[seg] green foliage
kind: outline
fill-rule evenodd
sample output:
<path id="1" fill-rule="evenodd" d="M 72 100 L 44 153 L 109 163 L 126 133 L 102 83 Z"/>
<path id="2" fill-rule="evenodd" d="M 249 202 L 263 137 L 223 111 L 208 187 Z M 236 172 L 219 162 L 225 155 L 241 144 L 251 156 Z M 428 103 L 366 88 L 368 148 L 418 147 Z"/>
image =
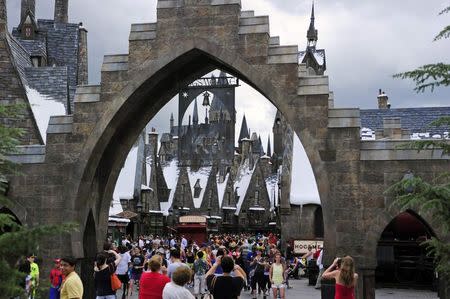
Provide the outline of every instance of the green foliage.
<path id="1" fill-rule="evenodd" d="M 450 228 L 450 173 L 444 173 L 431 183 L 425 182 L 422 178 L 413 176 L 403 179 L 389 188 L 386 192 L 396 197 L 393 204 L 404 210 L 411 208 L 416 209 L 423 213 L 428 213 L 433 215 L 433 220 L 441 225 L 444 236 L 448 235 Z M 423 92 L 429 89 L 432 93 L 435 87 L 446 86 L 450 86 L 450 65 L 441 63 L 423 65 L 415 70 L 394 75 L 394 78 L 408 79 L 412 79 L 416 85 L 415 92 Z M 446 276 L 450 276 L 450 244 L 445 240 L 439 240 L 436 237 L 422 243 L 428 250 L 427 254 L 433 257 L 436 265 L 436 271 Z M 420 151 L 428 149 L 443 149 L 443 155 L 450 155 L 450 143 L 444 139 L 440 140 L 425 140 L 413 141 L 399 147 Z M 450 116 L 445 116 L 436 120 L 429 125 L 434 127 L 445 126 L 450 127 Z M 450 37 L 450 25 L 444 28 L 433 40 L 436 41 Z M 442 15 L 450 12 L 450 6 L 442 10 L 438 15 Z"/>
<path id="2" fill-rule="evenodd" d="M 446 86 L 450 85 L 450 65 L 442 63 L 437 63 L 435 64 L 428 64 L 420 67 L 412 71 L 396 74 L 395 73 L 394 78 L 411 79 L 415 82 L 416 86 L 414 89 L 417 92 L 425 92 L 429 88 L 433 92 L 436 87 L 442 86 Z"/>
<path id="3" fill-rule="evenodd" d="M 412 209 L 417 210 L 421 213 L 428 213 L 433 215 L 433 221 L 440 224 L 444 236 L 450 232 L 450 174 L 446 173 L 433 180 L 431 183 L 425 181 L 421 178 L 416 176 L 406 177 L 399 182 L 390 187 L 386 192 L 396 198 L 393 205 L 403 210 Z M 450 275 L 450 244 L 433 237 L 431 240 L 427 240 L 422 244 L 428 248 L 427 254 L 435 259 L 436 266 L 436 271 L 442 274 Z"/>

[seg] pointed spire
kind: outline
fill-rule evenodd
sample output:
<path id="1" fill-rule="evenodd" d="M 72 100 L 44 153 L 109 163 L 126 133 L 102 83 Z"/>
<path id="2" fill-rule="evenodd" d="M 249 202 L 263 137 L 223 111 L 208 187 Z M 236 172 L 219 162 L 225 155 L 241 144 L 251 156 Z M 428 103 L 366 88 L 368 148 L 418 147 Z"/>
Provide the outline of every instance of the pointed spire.
<path id="1" fill-rule="evenodd" d="M 197 125 L 199 120 L 198 116 L 198 112 L 197 99 L 195 99 L 193 114 L 193 125 Z"/>
<path id="2" fill-rule="evenodd" d="M 245 114 L 244 114 L 241 127 L 239 138 L 238 142 L 242 142 L 240 141 L 245 138 L 249 138 L 250 136 L 248 132 L 247 122 L 246 119 Z"/>
<path id="3" fill-rule="evenodd" d="M 221 70 L 220 73 L 218 81 L 219 85 L 228 85 L 228 80 L 226 78 L 226 73 Z"/>
<path id="4" fill-rule="evenodd" d="M 174 126 L 174 118 L 173 113 L 171 113 L 170 122 L 170 130 L 172 134 L 172 130 Z"/>
<path id="5" fill-rule="evenodd" d="M 308 31 L 307 30 L 308 47 L 312 47 L 315 48 L 318 38 L 318 32 L 315 28 L 315 24 L 314 5 L 314 1 L 312 4 L 311 19 Z"/>
<path id="6" fill-rule="evenodd" d="M 268 137 L 267 152 L 267 156 L 271 157 L 272 155 L 271 150 L 270 135 Z"/>
<path id="7" fill-rule="evenodd" d="M 36 5 L 35 0 L 21 0 L 21 17 L 20 22 L 24 22 L 24 20 L 28 14 L 29 11 L 34 19 L 35 16 L 35 9 Z"/>

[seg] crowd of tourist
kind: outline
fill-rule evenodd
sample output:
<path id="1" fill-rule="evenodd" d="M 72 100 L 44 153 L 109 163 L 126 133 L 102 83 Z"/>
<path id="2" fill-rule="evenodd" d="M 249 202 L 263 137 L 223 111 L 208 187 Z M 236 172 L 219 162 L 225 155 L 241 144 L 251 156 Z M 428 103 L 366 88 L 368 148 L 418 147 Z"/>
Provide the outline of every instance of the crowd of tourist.
<path id="1" fill-rule="evenodd" d="M 354 289 L 358 276 L 354 272 L 352 257 L 337 258 L 327 270 L 322 265 L 323 250 L 309 250 L 302 256 L 295 256 L 292 247 L 288 243 L 283 253 L 280 249 L 279 236 L 273 235 L 224 234 L 211 236 L 209 240 L 200 244 L 186 238 L 182 235 L 163 238 L 156 236 L 141 237 L 136 240 L 125 237 L 118 242 L 106 241 L 103 250 L 96 255 L 93 272 L 96 299 L 116 299 L 116 292 L 124 299 L 128 299 L 134 295 L 141 299 L 197 299 L 201 298 L 228 299 L 239 298 L 242 292 L 249 292 L 251 298 L 259 296 L 286 299 L 286 289 L 290 289 L 289 278 L 299 278 L 311 260 L 318 265 L 320 270 L 316 288 L 320 288 L 321 279 L 336 279 L 336 299 L 351 299 L 354 295 Z M 83 298 L 83 284 L 75 270 L 76 260 L 72 258 L 55 259 L 55 265 L 50 274 L 50 299 Z M 28 259 L 31 273 L 26 280 L 27 298 L 33 298 L 33 291 L 39 282 L 39 271 L 32 255 Z"/>

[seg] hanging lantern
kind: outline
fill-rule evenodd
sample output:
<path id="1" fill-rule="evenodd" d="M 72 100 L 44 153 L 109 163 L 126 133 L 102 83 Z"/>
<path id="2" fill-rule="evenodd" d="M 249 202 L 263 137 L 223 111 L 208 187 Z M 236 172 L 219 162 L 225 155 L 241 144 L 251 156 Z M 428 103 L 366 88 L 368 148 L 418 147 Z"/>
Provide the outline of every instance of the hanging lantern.
<path id="1" fill-rule="evenodd" d="M 206 92 L 202 95 L 204 96 L 203 103 L 202 105 L 205 106 L 210 106 L 209 98 L 210 96 L 208 92 Z"/>

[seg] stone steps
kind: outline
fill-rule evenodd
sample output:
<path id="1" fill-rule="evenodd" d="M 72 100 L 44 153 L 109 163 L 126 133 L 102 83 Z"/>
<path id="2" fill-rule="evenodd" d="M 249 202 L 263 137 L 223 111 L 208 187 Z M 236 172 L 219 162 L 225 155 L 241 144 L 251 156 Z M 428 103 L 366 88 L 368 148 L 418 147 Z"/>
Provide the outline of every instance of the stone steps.
<path id="1" fill-rule="evenodd" d="M 280 64 L 293 63 L 297 64 L 298 62 L 298 46 L 296 45 L 288 45 L 282 46 L 276 45 L 274 46 L 270 46 L 268 52 L 268 63 L 271 64 Z"/>
<path id="2" fill-rule="evenodd" d="M 47 130 L 47 134 L 59 134 L 72 133 L 73 125 L 73 115 L 66 115 L 64 116 L 51 116 L 48 126 Z"/>
<path id="3" fill-rule="evenodd" d="M 17 146 L 17 152 L 11 155 L 7 155 L 7 159 L 15 163 L 26 164 L 39 164 L 45 162 L 46 145 L 29 145 L 27 146 Z"/>
<path id="4" fill-rule="evenodd" d="M 104 58 L 101 71 L 104 72 L 126 71 L 128 70 L 128 54 L 119 54 L 115 55 L 105 55 Z"/>
<path id="5" fill-rule="evenodd" d="M 334 109 L 329 109 L 328 114 L 328 128 L 350 128 L 361 127 L 360 111 L 359 108 L 332 108 Z"/>
<path id="6" fill-rule="evenodd" d="M 328 76 L 309 76 L 305 77 L 299 77 L 299 86 L 297 92 L 298 95 L 314 95 L 325 94 L 329 95 L 329 81 Z"/>
<path id="7" fill-rule="evenodd" d="M 78 86 L 75 94 L 74 101 L 74 102 L 79 103 L 84 103 L 99 102 L 100 100 L 101 86 L 99 85 L 88 85 L 86 86 Z"/>
<path id="8" fill-rule="evenodd" d="M 260 33 L 270 34 L 269 17 L 267 16 L 252 16 L 250 17 L 241 17 L 239 23 L 239 34 L 262 34 Z"/>
<path id="9" fill-rule="evenodd" d="M 133 24 L 131 25 L 131 29 L 129 37 L 129 41 L 153 40 L 157 37 L 156 36 L 157 23 L 141 23 L 139 24 Z"/>

